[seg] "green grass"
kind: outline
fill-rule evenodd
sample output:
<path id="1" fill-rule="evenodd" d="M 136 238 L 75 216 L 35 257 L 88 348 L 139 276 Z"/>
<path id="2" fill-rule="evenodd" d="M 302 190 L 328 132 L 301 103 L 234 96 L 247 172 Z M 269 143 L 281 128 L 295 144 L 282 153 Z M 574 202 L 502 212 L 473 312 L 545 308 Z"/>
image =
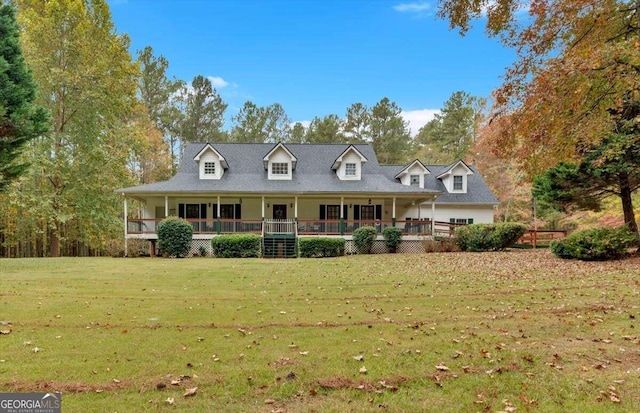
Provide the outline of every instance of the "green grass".
<path id="1" fill-rule="evenodd" d="M 637 324 L 640 317 L 640 260 L 636 258 L 610 263 L 590 263 L 560 260 L 541 250 L 516 250 L 507 252 L 353 256 L 330 259 L 267 260 L 257 259 L 141 259 L 81 258 L 0 260 L 0 322 L 0 392 L 62 391 L 64 413 L 92 411 L 299 412 L 433 411 L 438 412 L 528 411 L 633 412 L 640 406 L 640 343 Z M 197 395 L 183 398 L 185 389 L 197 387 Z"/>

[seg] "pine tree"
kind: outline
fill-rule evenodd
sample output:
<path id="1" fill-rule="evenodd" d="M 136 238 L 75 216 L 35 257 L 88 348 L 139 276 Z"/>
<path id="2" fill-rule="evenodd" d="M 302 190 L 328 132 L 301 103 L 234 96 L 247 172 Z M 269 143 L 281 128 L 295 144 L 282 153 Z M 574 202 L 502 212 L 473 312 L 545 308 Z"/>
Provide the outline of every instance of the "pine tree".
<path id="1" fill-rule="evenodd" d="M 47 116 L 44 109 L 34 104 L 36 96 L 36 86 L 22 56 L 22 52 L 19 42 L 19 29 L 16 19 L 14 7 L 3 3 L 0 7 L 0 193 L 4 190 L 8 185 L 26 171 L 29 165 L 20 159 L 21 153 L 28 141 L 47 130 Z"/>

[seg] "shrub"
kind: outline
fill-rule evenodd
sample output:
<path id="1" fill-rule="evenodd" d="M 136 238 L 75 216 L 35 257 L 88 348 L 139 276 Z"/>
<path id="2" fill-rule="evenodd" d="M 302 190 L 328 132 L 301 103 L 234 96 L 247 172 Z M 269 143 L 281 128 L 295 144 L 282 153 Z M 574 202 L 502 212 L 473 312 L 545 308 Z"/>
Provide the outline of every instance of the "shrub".
<path id="1" fill-rule="evenodd" d="M 186 257 L 190 250 L 192 241 L 193 228 L 191 224 L 185 220 L 174 216 L 163 219 L 157 226 L 158 242 L 158 248 L 161 255 L 167 255 L 173 257 Z"/>
<path id="2" fill-rule="evenodd" d="M 446 237 L 439 237 L 439 238 L 424 240 L 422 244 L 426 253 L 442 252 L 457 252 L 460 250 L 454 238 Z"/>
<path id="3" fill-rule="evenodd" d="M 391 253 L 395 253 L 402 239 L 402 229 L 395 227 L 387 227 L 383 230 L 383 234 L 385 245 Z"/>
<path id="4" fill-rule="evenodd" d="M 375 228 L 370 226 L 363 226 L 356 229 L 353 233 L 353 240 L 357 250 L 358 254 L 370 254 L 375 240 L 377 235 L 377 232 Z"/>
<path id="5" fill-rule="evenodd" d="M 314 238 L 301 238 L 299 241 L 299 248 L 300 256 L 306 258 L 335 257 L 344 255 L 345 249 L 345 240 L 341 238 L 321 238 L 318 237 Z"/>
<path id="6" fill-rule="evenodd" d="M 208 252 L 205 246 L 201 245 L 199 248 L 199 255 L 202 257 L 206 257 L 208 254 Z"/>
<path id="7" fill-rule="evenodd" d="M 527 230 L 527 225 L 516 223 L 500 223 L 498 224 L 473 224 L 460 227 L 456 229 L 455 236 L 458 247 L 463 251 L 491 251 L 502 250 L 514 244 Z"/>
<path id="8" fill-rule="evenodd" d="M 558 257 L 564 259 L 570 259 L 574 258 L 587 261 L 600 261 L 616 259 L 620 258 L 626 254 L 628 249 L 634 246 L 638 242 L 637 234 L 630 232 L 626 226 L 616 228 L 611 228 L 607 227 L 603 228 L 589 229 L 574 233 L 562 241 L 556 241 L 552 242 L 550 247 L 552 252 Z"/>
<path id="9" fill-rule="evenodd" d="M 259 235 L 251 234 L 231 234 L 229 235 L 221 235 L 213 238 L 211 242 L 212 244 L 213 256 L 220 258 L 255 258 L 260 256 L 261 242 L 261 238 Z"/>

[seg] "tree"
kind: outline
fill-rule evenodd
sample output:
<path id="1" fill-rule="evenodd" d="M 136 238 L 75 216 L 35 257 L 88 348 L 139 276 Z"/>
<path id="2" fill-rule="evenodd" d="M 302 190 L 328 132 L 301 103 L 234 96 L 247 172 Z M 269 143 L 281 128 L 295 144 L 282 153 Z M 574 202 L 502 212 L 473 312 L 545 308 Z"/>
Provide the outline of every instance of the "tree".
<path id="1" fill-rule="evenodd" d="M 378 102 L 371 110 L 370 132 L 374 149 L 380 162 L 385 164 L 398 163 L 402 163 L 408 160 L 409 150 L 411 146 L 411 138 L 408 123 L 401 117 L 401 110 L 396 104 L 385 97 Z"/>
<path id="2" fill-rule="evenodd" d="M 289 135 L 288 141 L 294 143 L 304 143 L 305 141 L 306 129 L 302 123 L 300 122 L 296 122 L 290 130 Z"/>
<path id="3" fill-rule="evenodd" d="M 122 200 L 113 190 L 130 184 L 128 165 L 130 148 L 135 146 L 138 135 L 131 132 L 132 122 L 136 99 L 137 69 L 130 56 L 128 38 L 115 33 L 107 3 L 103 0 L 60 0 L 44 2 L 40 0 L 16 0 L 19 23 L 23 29 L 22 44 L 25 58 L 31 67 L 40 89 L 39 102 L 53 113 L 51 132 L 31 141 L 28 154 L 32 165 L 16 196 L 16 207 L 29 212 L 21 226 L 33 228 L 31 235 L 38 243 L 49 246 L 49 255 L 58 256 L 60 252 L 60 242 L 77 241 L 92 248 L 101 248 L 109 240 L 120 235 L 122 222 L 118 217 L 122 210 Z"/>
<path id="4" fill-rule="evenodd" d="M 611 133 L 598 144 L 581 150 L 584 154 L 580 163 L 561 163 L 549 169 L 539 176 L 535 178 L 532 192 L 534 197 L 566 211 L 572 208 L 586 210 L 599 210 L 602 199 L 615 195 L 621 198 L 624 217 L 625 222 L 631 231 L 638 232 L 632 200 L 632 194 L 640 188 L 640 127 L 636 122 L 622 126 L 617 133 Z"/>
<path id="5" fill-rule="evenodd" d="M 138 94 L 152 121 L 155 126 L 165 139 L 170 150 L 172 162 L 172 172 L 175 173 L 177 168 L 177 160 L 180 147 L 178 126 L 181 122 L 181 114 L 177 99 L 178 92 L 185 86 L 183 81 L 175 79 L 169 79 L 166 74 L 169 64 L 163 56 L 155 57 L 152 47 L 148 46 L 138 53 L 137 63 L 140 67 L 140 76 L 138 82 Z"/>
<path id="6" fill-rule="evenodd" d="M 21 158 L 22 151 L 29 141 L 47 130 L 48 115 L 44 109 L 35 104 L 36 94 L 36 86 L 24 60 L 19 42 L 19 35 L 20 31 L 16 19 L 14 6 L 6 4 L 0 4 L 0 192 L 4 191 L 9 184 L 14 181 L 27 170 L 28 166 Z"/>
<path id="7" fill-rule="evenodd" d="M 208 78 L 198 75 L 193 80 L 191 84 L 191 88 L 183 88 L 182 94 L 182 98 L 184 117 L 181 122 L 180 128 L 180 132 L 183 142 L 223 142 L 227 140 L 226 134 L 222 129 L 224 122 L 224 113 L 228 106 L 222 99 L 217 92 L 212 86 L 211 82 Z"/>
<path id="8" fill-rule="evenodd" d="M 232 129 L 231 134 L 231 140 L 235 142 L 257 142 L 255 143 L 270 142 L 274 143 L 287 140 L 289 133 L 289 125 L 291 122 L 286 113 L 280 104 L 276 103 L 266 107 L 259 107 L 250 101 L 246 101 L 236 116 L 232 116 L 232 120 L 235 124 Z"/>
<path id="9" fill-rule="evenodd" d="M 494 93 L 494 104 L 491 115 L 493 148 L 503 157 L 513 159 L 531 177 L 561 161 L 574 161 L 580 156 L 576 148 L 595 145 L 616 128 L 615 121 L 610 115 L 611 110 L 620 111 L 629 99 L 636 100 L 640 99 L 640 52 L 639 32 L 640 1 L 590 0 L 532 1 L 529 6 L 530 19 L 519 19 L 517 15 L 521 2 L 514 0 L 499 1 L 477 0 L 471 2 L 456 0 L 440 0 L 439 15 L 447 19 L 464 34 L 470 27 L 472 19 L 487 13 L 487 31 L 492 35 L 501 36 L 503 43 L 517 51 L 518 59 L 506 72 L 503 85 Z"/>
<path id="10" fill-rule="evenodd" d="M 439 163 L 448 164 L 456 160 L 466 158 L 469 149 L 476 138 L 477 129 L 482 117 L 482 110 L 486 103 L 486 99 L 474 97 L 463 91 L 457 91 L 452 94 L 438 114 L 420 129 L 414 141 L 418 149 L 419 157 L 426 159 L 428 163 Z"/>
<path id="11" fill-rule="evenodd" d="M 363 104 L 358 102 L 353 104 L 347 109 L 346 118 L 344 125 L 344 133 L 347 137 L 350 143 L 363 143 L 370 140 L 370 129 L 371 115 L 369 109 Z"/>
<path id="12" fill-rule="evenodd" d="M 305 142 L 310 143 L 346 143 L 346 138 L 343 133 L 343 122 L 338 115 L 331 114 L 322 118 L 316 117 L 314 118 L 307 129 L 305 137 Z"/>

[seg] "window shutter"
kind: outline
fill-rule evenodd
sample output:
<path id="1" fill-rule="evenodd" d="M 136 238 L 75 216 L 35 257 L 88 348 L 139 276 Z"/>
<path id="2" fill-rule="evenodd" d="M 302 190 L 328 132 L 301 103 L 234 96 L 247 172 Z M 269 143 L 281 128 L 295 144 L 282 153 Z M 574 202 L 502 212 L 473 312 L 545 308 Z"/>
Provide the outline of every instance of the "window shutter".
<path id="1" fill-rule="evenodd" d="M 456 221 L 456 219 L 454 218 L 450 218 L 450 223 L 455 223 Z"/>
<path id="2" fill-rule="evenodd" d="M 349 205 L 345 204 L 343 206 L 343 217 L 346 221 L 348 218 L 348 206 Z"/>
<path id="3" fill-rule="evenodd" d="M 202 203 L 200 207 L 200 218 L 202 219 L 206 219 L 207 217 L 207 205 L 206 203 Z"/>
<path id="4" fill-rule="evenodd" d="M 178 217 L 184 219 L 185 217 L 185 204 L 181 203 L 179 204 L 178 213 Z"/>
<path id="5" fill-rule="evenodd" d="M 354 220 L 360 220 L 360 205 L 353 205 L 353 208 Z"/>
<path id="6" fill-rule="evenodd" d="M 241 204 L 235 204 L 235 219 L 237 220 L 241 219 Z"/>
<path id="7" fill-rule="evenodd" d="M 325 220 L 326 218 L 326 205 L 320 205 L 319 208 L 319 219 L 321 220 Z"/>
<path id="8" fill-rule="evenodd" d="M 473 224 L 474 221 L 473 218 L 469 218 L 467 221 L 468 224 Z"/>
<path id="9" fill-rule="evenodd" d="M 375 205 L 375 219 L 377 220 L 381 220 L 382 218 L 382 205 L 378 204 L 379 205 Z"/>

